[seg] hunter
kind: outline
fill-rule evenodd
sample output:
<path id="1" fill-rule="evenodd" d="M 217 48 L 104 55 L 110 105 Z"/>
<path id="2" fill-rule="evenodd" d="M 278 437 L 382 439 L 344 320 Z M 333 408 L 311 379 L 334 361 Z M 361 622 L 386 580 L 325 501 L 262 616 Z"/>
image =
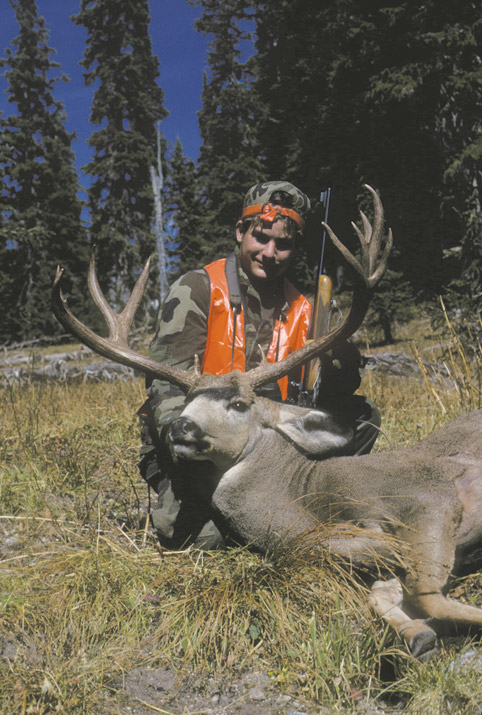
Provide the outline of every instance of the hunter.
<path id="1" fill-rule="evenodd" d="M 304 344 L 310 324 L 311 304 L 285 277 L 303 233 L 310 204 L 308 197 L 291 183 L 284 181 L 270 181 L 255 185 L 246 193 L 241 214 L 235 228 L 236 243 L 233 252 L 199 269 L 188 272 L 173 284 L 163 305 L 150 352 L 151 358 L 183 369 L 193 368 L 195 355 L 199 358 L 201 371 L 217 375 L 236 369 L 247 371 L 258 365 L 265 355 L 268 362 L 275 362 Z M 209 507 L 209 472 L 215 469 L 209 463 L 174 461 L 165 442 L 169 423 L 182 412 L 185 402 L 184 393 L 168 383 L 155 379 L 147 385 L 148 399 L 139 412 L 142 425 L 142 444 L 139 468 L 142 476 L 158 495 L 158 501 L 150 516 L 162 546 L 175 549 L 191 543 L 201 548 L 212 548 L 224 544 L 221 535 L 211 519 Z M 353 394 L 360 385 L 360 353 L 347 340 L 322 357 L 321 384 L 317 406 L 340 414 L 353 425 L 353 440 L 343 454 L 365 454 L 371 450 L 379 431 L 380 415 L 376 407 L 366 398 Z M 299 383 L 299 377 L 291 375 L 261 389 L 258 393 L 275 400 L 292 399 L 292 385 Z"/>

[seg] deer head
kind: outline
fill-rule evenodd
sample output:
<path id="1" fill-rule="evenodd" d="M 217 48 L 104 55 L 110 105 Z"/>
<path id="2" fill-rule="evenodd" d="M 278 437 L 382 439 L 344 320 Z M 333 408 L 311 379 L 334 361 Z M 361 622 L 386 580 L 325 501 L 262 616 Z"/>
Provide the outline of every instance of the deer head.
<path id="1" fill-rule="evenodd" d="M 279 403 L 257 395 L 252 387 L 249 373 L 233 372 L 223 376 L 202 375 L 188 393 L 182 415 L 172 421 L 169 431 L 169 445 L 173 454 L 177 457 L 190 460 L 209 460 L 223 472 L 249 455 L 266 430 L 275 430 L 299 450 L 313 458 L 327 457 L 343 448 L 353 435 L 351 426 L 344 416 L 286 403 Z"/>

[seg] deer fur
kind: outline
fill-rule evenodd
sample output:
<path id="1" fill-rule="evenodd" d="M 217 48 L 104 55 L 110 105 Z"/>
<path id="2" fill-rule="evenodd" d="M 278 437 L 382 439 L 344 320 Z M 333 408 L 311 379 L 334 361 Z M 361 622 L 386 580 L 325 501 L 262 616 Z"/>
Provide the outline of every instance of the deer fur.
<path id="1" fill-rule="evenodd" d="M 238 540 L 266 553 L 304 535 L 311 540 L 321 524 L 330 524 L 329 534 L 321 537 L 321 546 L 358 566 L 370 568 L 378 558 L 390 557 L 390 547 L 384 535 L 400 543 L 406 566 L 401 576 L 403 591 L 397 580 L 375 581 L 370 598 L 371 606 L 404 636 L 416 656 L 434 647 L 437 631 L 447 622 L 459 627 L 482 626 L 482 610 L 444 597 L 450 574 L 461 570 L 469 557 L 482 543 L 482 411 L 472 412 L 453 421 L 413 447 L 362 456 L 329 458 L 332 449 L 341 450 L 351 437 L 350 430 L 324 412 L 277 403 L 255 395 L 245 375 L 235 372 L 223 377 L 202 376 L 190 391 L 183 414 L 171 424 L 169 435 L 172 453 L 179 459 L 209 460 L 220 470 L 211 499 L 213 508 L 226 532 Z"/>

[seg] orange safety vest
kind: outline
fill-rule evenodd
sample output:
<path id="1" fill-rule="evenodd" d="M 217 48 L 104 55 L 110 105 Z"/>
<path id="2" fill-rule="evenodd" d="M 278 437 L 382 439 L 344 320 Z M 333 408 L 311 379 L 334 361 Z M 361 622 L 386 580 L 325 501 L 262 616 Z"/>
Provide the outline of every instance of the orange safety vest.
<path id="1" fill-rule="evenodd" d="M 242 306 L 239 313 L 235 315 L 231 306 L 228 284 L 225 271 L 226 259 L 220 259 L 204 267 L 210 279 L 210 305 L 208 321 L 208 334 L 202 367 L 202 371 L 215 375 L 226 374 L 235 369 L 245 371 L 245 351 L 244 312 Z M 270 345 L 266 358 L 269 363 L 280 360 L 303 345 L 308 334 L 311 312 L 311 306 L 307 299 L 285 278 L 285 294 L 289 305 L 285 320 L 276 320 Z M 283 399 L 287 398 L 288 384 L 288 377 L 283 377 L 278 382 Z"/>

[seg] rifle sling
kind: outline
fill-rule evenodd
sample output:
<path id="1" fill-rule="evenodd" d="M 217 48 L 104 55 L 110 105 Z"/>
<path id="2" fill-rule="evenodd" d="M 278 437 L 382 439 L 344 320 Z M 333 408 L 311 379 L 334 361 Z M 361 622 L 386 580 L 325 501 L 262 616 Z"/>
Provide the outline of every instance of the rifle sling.
<path id="1" fill-rule="evenodd" d="M 244 301 L 240 287 L 237 266 L 237 261 L 235 253 L 231 252 L 227 257 L 225 265 L 225 273 L 228 286 L 231 307 L 233 311 L 233 336 L 231 356 L 231 369 L 233 367 L 237 320 L 238 316 L 244 306 Z"/>

